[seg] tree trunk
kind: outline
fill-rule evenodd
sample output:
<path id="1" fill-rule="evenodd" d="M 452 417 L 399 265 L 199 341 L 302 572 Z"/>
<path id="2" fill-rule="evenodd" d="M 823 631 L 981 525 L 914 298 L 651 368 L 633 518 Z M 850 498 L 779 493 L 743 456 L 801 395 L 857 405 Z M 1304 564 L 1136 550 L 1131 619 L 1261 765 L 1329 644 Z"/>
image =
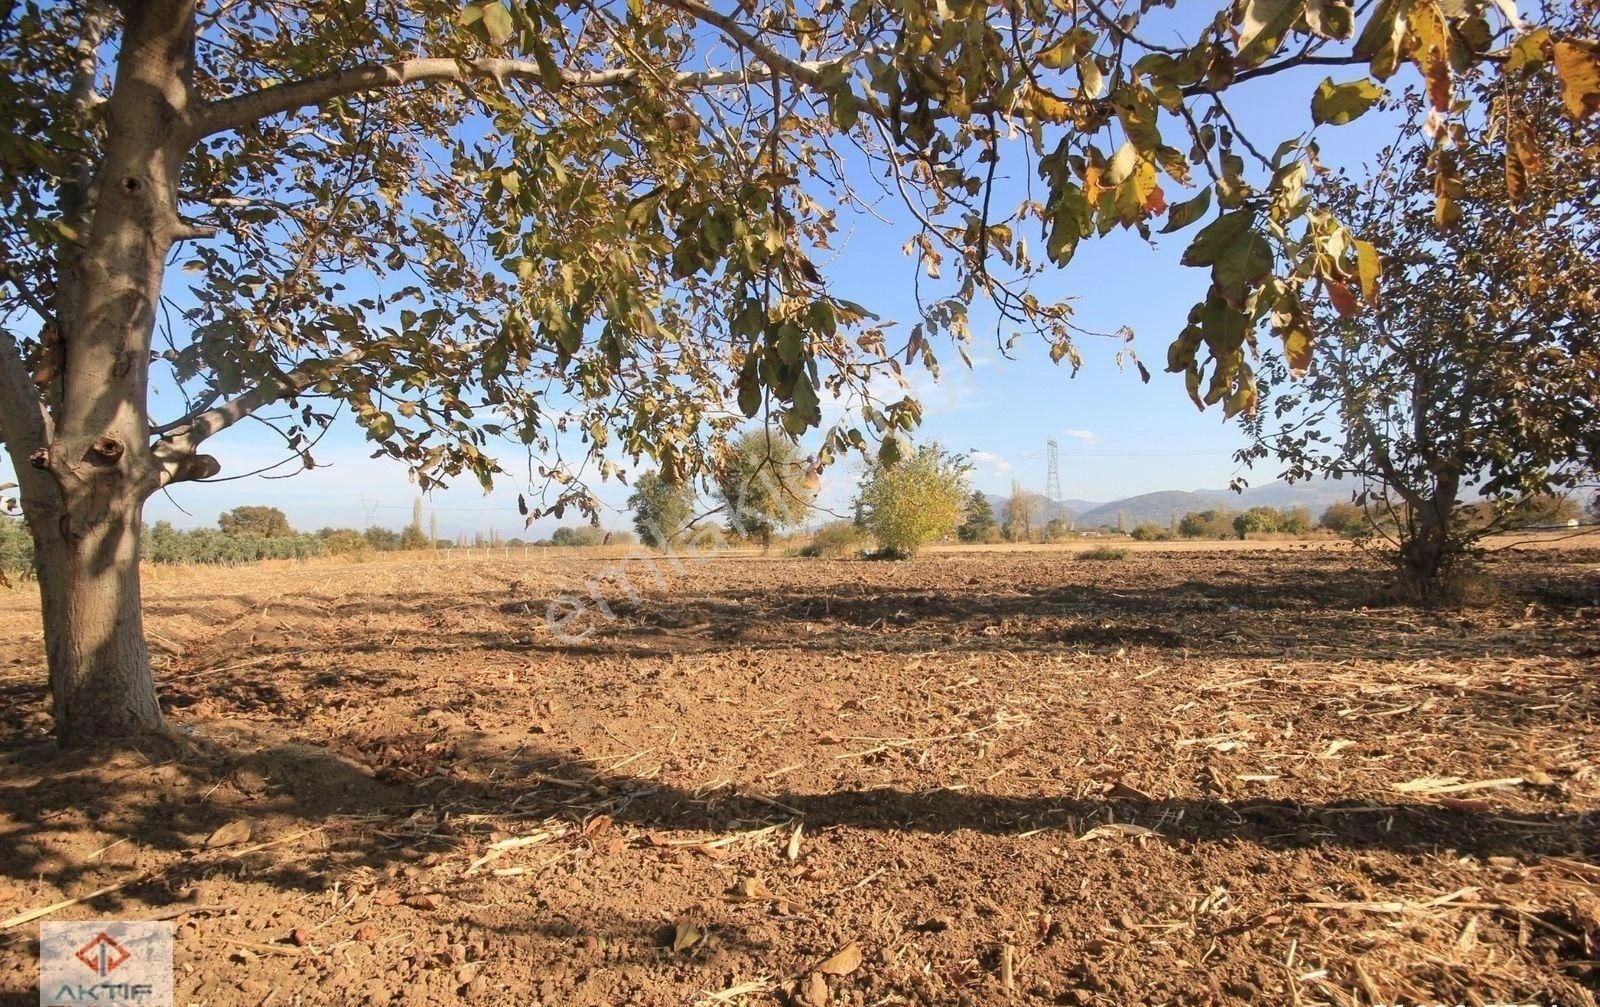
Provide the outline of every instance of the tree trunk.
<path id="1" fill-rule="evenodd" d="M 162 731 L 163 724 L 143 633 L 139 568 L 140 500 L 123 494 L 94 521 L 63 515 L 51 521 L 48 508 L 30 510 L 43 615 L 47 661 L 57 739 L 64 747 Z M 62 534 L 62 529 L 88 527 L 82 535 Z"/>
<path id="2" fill-rule="evenodd" d="M 63 187 L 62 206 L 77 236 L 59 246 L 52 322 L 63 366 L 48 382 L 24 374 L 9 337 L 0 348 L 13 359 L 0 373 L 0 412 L 34 542 L 57 738 L 67 746 L 162 730 L 163 724 L 144 639 L 139 574 L 140 517 L 144 500 L 170 476 L 152 450 L 147 398 L 151 343 L 167 255 L 188 233 L 177 213 L 178 181 L 189 144 L 195 28 L 194 0 L 147 0 L 123 6 L 124 20 L 113 90 L 105 105 L 105 140 L 98 165 L 84 165 L 80 180 Z"/>
<path id="3" fill-rule="evenodd" d="M 1408 587 L 1425 600 L 1437 596 L 1445 571 L 1452 559 L 1457 544 L 1451 541 L 1450 524 L 1454 511 L 1460 479 L 1440 475 L 1435 482 L 1433 493 L 1415 512 L 1413 529 L 1401 546 L 1401 567 Z"/>

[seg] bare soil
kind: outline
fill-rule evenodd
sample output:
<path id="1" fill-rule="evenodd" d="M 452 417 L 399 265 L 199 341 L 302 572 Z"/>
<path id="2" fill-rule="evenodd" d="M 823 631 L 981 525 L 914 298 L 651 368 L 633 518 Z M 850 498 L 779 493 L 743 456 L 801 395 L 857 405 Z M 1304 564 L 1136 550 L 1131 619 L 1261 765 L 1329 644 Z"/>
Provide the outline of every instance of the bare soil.
<path id="1" fill-rule="evenodd" d="M 1341 549 L 1142 551 L 1109 563 L 1058 553 L 946 553 L 903 564 L 712 557 L 652 575 L 637 561 L 601 591 L 613 614 L 576 645 L 555 640 L 545 617 L 550 600 L 618 567 L 618 557 L 326 563 L 150 573 L 146 607 L 166 704 L 193 742 L 84 756 L 50 748 L 36 602 L 25 590 L 0 595 L 0 918 L 107 890 L 45 918 L 170 918 L 177 924 L 178 1004 L 262 1007 L 308 1004 L 1152 1004 L 1532 1003 L 1595 1007 L 1600 971 L 1600 555 L 1574 548 L 1497 557 L 1465 608 L 1422 609 L 1386 600 L 1381 572 Z M 34 1003 L 36 921 L 0 930 L 0 1003 Z"/>

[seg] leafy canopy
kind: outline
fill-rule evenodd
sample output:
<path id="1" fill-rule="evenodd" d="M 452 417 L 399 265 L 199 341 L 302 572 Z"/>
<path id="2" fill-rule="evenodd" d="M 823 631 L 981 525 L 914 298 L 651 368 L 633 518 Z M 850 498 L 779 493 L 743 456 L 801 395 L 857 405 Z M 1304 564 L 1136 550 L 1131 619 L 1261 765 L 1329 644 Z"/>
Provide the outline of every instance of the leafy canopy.
<path id="1" fill-rule="evenodd" d="M 730 529 L 735 534 L 755 539 L 768 547 L 776 531 L 801 524 L 805 520 L 819 485 L 814 463 L 802 456 L 796 443 L 781 431 L 761 429 L 748 431 L 727 447 L 725 456 L 717 466 L 716 490 Z"/>
<path id="2" fill-rule="evenodd" d="M 640 477 L 628 502 L 640 541 L 653 548 L 664 549 L 676 545 L 694 515 L 697 501 L 693 484 L 671 484 L 656 472 L 649 472 Z"/>
<path id="3" fill-rule="evenodd" d="M 218 516 L 219 529 L 225 534 L 240 535 L 256 535 L 267 537 L 288 536 L 294 533 L 283 511 L 279 508 L 261 505 L 248 505 L 237 507 Z"/>
<path id="4" fill-rule="evenodd" d="M 1319 184 L 1319 197 L 1367 235 L 1384 274 L 1370 289 L 1371 311 L 1352 312 L 1332 303 L 1315 312 L 1314 364 L 1305 380 L 1289 384 L 1283 360 L 1273 362 L 1280 380 L 1271 394 L 1272 410 L 1249 425 L 1257 437 L 1250 456 L 1284 461 L 1290 475 L 1352 475 L 1363 489 L 1361 501 L 1380 523 L 1395 528 L 1403 557 L 1420 536 L 1437 540 L 1422 553 L 1462 547 L 1505 523 L 1463 514 L 1464 497 L 1479 496 L 1487 511 L 1508 520 L 1528 501 L 1567 493 L 1592 480 L 1600 464 L 1600 170 L 1600 122 L 1591 117 L 1558 130 L 1538 131 L 1532 125 L 1560 116 L 1567 98 L 1558 83 L 1526 67 L 1507 78 L 1476 77 L 1467 88 L 1486 115 L 1470 126 L 1457 127 L 1448 150 L 1455 223 L 1442 231 L 1438 225 L 1437 140 L 1414 128 L 1383 153 L 1381 170 L 1366 181 L 1330 176 Z M 1408 101 L 1414 112 L 1428 99 L 1419 94 Z M 1340 512 L 1338 530 L 1354 521 Z"/>
<path id="5" fill-rule="evenodd" d="M 1272 330 L 1296 374 L 1309 366 L 1316 304 L 1371 299 L 1376 258 L 1306 186 L 1317 169 L 1317 132 L 1292 122 L 1261 143 L 1240 133 L 1226 105 L 1238 93 L 1309 66 L 1338 69 L 1307 98 L 1309 124 L 1337 126 L 1368 110 L 1403 64 L 1416 68 L 1441 133 L 1465 119 L 1460 75 L 1488 59 L 1512 92 L 1542 73 L 1561 87 L 1563 115 L 1590 116 L 1600 105 L 1596 45 L 1585 37 L 1520 24 L 1508 3 L 1491 0 L 1383 0 L 1354 9 L 1346 0 L 1237 0 L 1196 18 L 1194 4 L 1020 0 L 890 4 L 867 0 L 710 6 L 701 0 L 391 0 L 385 3 L 24 3 L 6 7 L 0 104 L 15 127 L 0 137 L 0 305 L 8 395 L 25 370 L 46 407 L 61 393 L 58 279 L 98 248 L 109 181 L 96 175 L 108 152 L 150 140 L 179 165 L 182 183 L 165 196 L 182 222 L 169 303 L 141 310 L 158 367 L 183 390 L 184 404 L 153 420 L 155 449 L 178 454 L 275 398 L 297 405 L 280 432 L 304 466 L 314 465 L 315 436 L 342 410 L 354 415 L 379 453 L 406 462 L 424 488 L 466 471 L 488 483 L 501 468 L 496 445 L 522 445 L 531 477 L 562 507 L 587 502 L 583 473 L 616 474 L 613 457 L 648 458 L 676 482 L 729 456 L 723 445 L 742 417 L 762 416 L 791 436 L 822 425 L 825 401 L 854 401 L 858 415 L 828 427 L 818 461 L 879 443 L 888 462 L 921 412 L 910 396 L 875 394 L 913 363 L 935 371 L 945 346 L 966 358 L 972 301 L 992 300 L 1004 330 L 1041 335 L 1055 359 L 1078 363 L 1070 305 L 1033 294 L 1029 280 L 1072 259 L 1082 241 L 1115 229 L 1192 231 L 1184 261 L 1211 274 L 1211 286 L 1168 355 L 1197 402 L 1248 413 L 1257 397 L 1250 361 L 1260 326 Z M 886 191 L 912 220 L 906 246 L 921 270 L 919 319 L 901 334 L 829 291 L 823 266 L 843 230 Z M 160 122 L 110 119 L 123 43 L 134 36 L 194 48 L 193 65 L 156 84 L 173 112 Z M 1448 156 L 1432 162 L 1440 221 L 1469 213 Z M 1038 181 L 1003 184 L 1000 161 L 1037 167 Z"/>
<path id="6" fill-rule="evenodd" d="M 965 457 L 946 453 L 937 443 L 922 445 L 909 457 L 891 466 L 875 466 L 860 493 L 861 523 L 877 540 L 885 552 L 900 557 L 911 557 L 925 544 L 953 535 L 967 512 L 970 464 Z"/>
<path id="7" fill-rule="evenodd" d="M 984 542 L 997 526 L 991 505 L 986 495 L 982 491 L 974 490 L 968 501 L 964 520 L 958 529 L 959 538 L 964 542 Z"/>

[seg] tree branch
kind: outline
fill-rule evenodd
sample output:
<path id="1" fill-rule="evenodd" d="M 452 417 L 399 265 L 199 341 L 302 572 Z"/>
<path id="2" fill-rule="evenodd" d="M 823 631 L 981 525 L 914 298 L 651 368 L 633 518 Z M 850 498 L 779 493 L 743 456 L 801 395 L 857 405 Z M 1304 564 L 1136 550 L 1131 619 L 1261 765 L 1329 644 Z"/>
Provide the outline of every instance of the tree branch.
<path id="1" fill-rule="evenodd" d="M 362 65 L 311 78 L 266 87 L 254 92 L 208 103 L 198 113 L 194 122 L 194 139 L 245 126 L 263 119 L 368 91 L 399 88 L 409 84 L 453 82 L 482 79 L 500 82 L 511 79 L 547 82 L 547 71 L 534 61 L 493 58 L 463 59 L 422 57 L 382 64 Z M 628 85 L 640 76 L 639 69 L 626 67 L 597 71 L 556 70 L 556 87 L 599 88 Z M 770 77 L 770 68 L 730 71 L 689 71 L 667 75 L 670 81 L 680 87 L 697 88 L 746 83 Z M 797 62 L 770 51 L 775 67 L 807 83 L 814 82 L 825 69 L 848 61 Z"/>
<path id="2" fill-rule="evenodd" d="M 782 73 L 799 82 L 814 84 L 820 79 L 820 72 L 826 64 L 806 64 L 789 59 L 763 42 L 753 33 L 743 27 L 733 18 L 716 11 L 695 0 L 664 0 L 665 4 L 716 28 L 731 40 L 749 51 L 769 69 L 767 76 Z M 837 62 L 852 62 L 855 56 Z"/>
<path id="3" fill-rule="evenodd" d="M 0 438 L 9 448 L 20 472 L 24 467 L 20 462 L 32 453 L 45 448 L 53 437 L 53 423 L 36 390 L 14 337 L 8 330 L 0 328 Z"/>
<path id="4" fill-rule="evenodd" d="M 1229 88 L 1253 79 L 1268 76 L 1297 67 L 1308 66 L 1343 66 L 1364 64 L 1368 61 L 1352 54 L 1329 56 L 1302 54 L 1239 72 L 1229 84 Z M 1192 84 L 1180 90 L 1186 98 L 1220 93 L 1228 88 L 1217 89 L 1205 84 Z"/>
<path id="5" fill-rule="evenodd" d="M 156 462 L 156 481 L 151 491 L 171 483 L 214 476 L 220 469 L 213 458 L 195 453 L 200 444 L 260 409 L 276 401 L 296 395 L 342 368 L 359 361 L 366 355 L 366 351 L 357 349 L 332 358 L 309 361 L 286 373 L 274 376 L 228 402 L 196 413 L 180 426 L 172 428 L 151 446 Z"/>

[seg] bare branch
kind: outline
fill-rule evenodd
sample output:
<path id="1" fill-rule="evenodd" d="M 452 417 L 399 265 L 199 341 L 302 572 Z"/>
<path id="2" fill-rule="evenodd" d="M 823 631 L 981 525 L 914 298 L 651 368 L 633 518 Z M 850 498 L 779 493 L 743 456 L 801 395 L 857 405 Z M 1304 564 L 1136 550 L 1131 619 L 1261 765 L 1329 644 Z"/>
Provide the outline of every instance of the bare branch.
<path id="1" fill-rule="evenodd" d="M 357 362 L 366 356 L 367 350 L 356 349 L 334 358 L 309 361 L 282 375 L 276 375 L 230 401 L 195 414 L 180 426 L 172 428 L 151 446 L 156 460 L 156 484 L 151 491 L 172 482 L 208 478 L 218 472 L 214 459 L 195 453 L 200 444 L 260 409 L 276 401 L 296 395 L 344 367 Z"/>
<path id="2" fill-rule="evenodd" d="M 799 83 L 817 84 L 825 64 L 802 63 L 789 59 L 761 41 L 757 35 L 745 29 L 733 18 L 716 11 L 695 0 L 663 0 L 667 5 L 688 14 L 698 20 L 715 27 L 727 37 L 750 52 L 768 68 L 768 77 L 778 74 L 786 75 Z M 846 63 L 854 61 L 852 57 L 838 62 Z"/>
<path id="3" fill-rule="evenodd" d="M 502 82 L 510 79 L 545 82 L 549 70 L 532 61 L 494 58 L 462 59 L 422 57 L 383 64 L 367 64 L 311 78 L 266 87 L 256 92 L 209 103 L 200 110 L 193 125 L 196 140 L 218 132 L 240 128 L 269 117 L 361 93 L 419 84 L 487 80 Z M 664 76 L 677 87 L 698 88 L 742 84 L 769 78 L 772 70 L 763 67 L 747 70 L 681 72 Z M 629 85 L 641 75 L 637 68 L 617 68 L 599 71 L 556 70 L 558 88 L 602 88 Z M 805 83 L 813 83 L 824 70 L 849 60 L 808 62 L 792 61 L 773 53 L 775 68 Z"/>

